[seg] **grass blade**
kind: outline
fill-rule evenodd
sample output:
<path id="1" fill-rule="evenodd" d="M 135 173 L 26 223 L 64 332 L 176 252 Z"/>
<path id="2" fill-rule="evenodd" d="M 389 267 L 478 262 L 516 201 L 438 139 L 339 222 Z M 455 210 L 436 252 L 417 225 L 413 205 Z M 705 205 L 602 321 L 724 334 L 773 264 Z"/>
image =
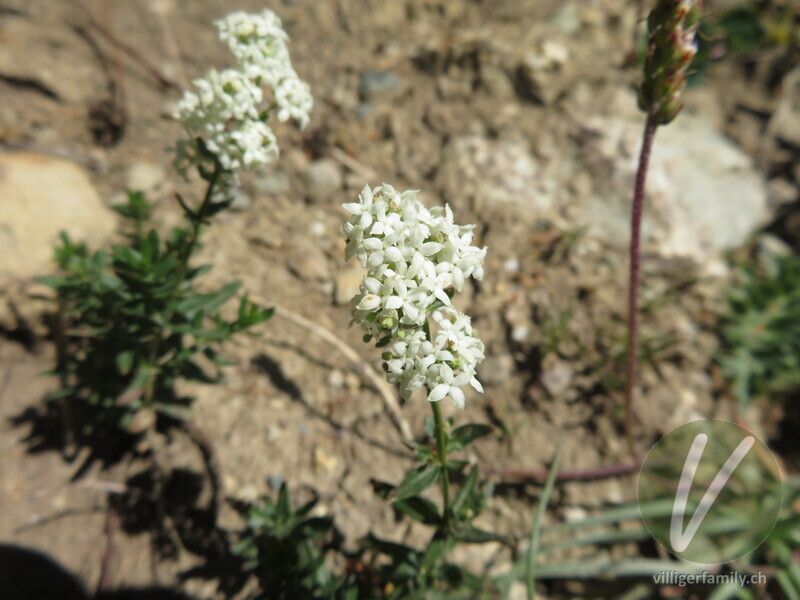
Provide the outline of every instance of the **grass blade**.
<path id="1" fill-rule="evenodd" d="M 528 600 L 535 600 L 535 561 L 538 554 L 538 550 L 541 536 L 541 525 L 543 517 L 553 491 L 556 478 L 559 468 L 560 463 L 563 437 L 559 437 L 555 454 L 540 500 L 538 504 L 530 537 L 527 560 L 526 579 L 527 596 Z"/>

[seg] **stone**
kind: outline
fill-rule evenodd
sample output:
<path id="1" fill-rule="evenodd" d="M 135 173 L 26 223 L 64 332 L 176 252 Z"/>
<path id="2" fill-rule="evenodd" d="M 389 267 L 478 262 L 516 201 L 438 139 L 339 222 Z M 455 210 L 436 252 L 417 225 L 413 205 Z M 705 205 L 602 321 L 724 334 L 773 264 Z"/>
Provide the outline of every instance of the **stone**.
<path id="1" fill-rule="evenodd" d="M 488 356 L 478 367 L 478 377 L 481 382 L 492 385 L 498 385 L 508 380 L 512 373 L 515 367 L 515 362 L 513 358 L 510 354 L 505 353 L 500 355 Z"/>
<path id="2" fill-rule="evenodd" d="M 366 274 L 366 270 L 361 264 L 354 261 L 353 264 L 338 272 L 335 279 L 334 300 L 335 304 L 341 306 L 348 305 L 353 297 L 359 293 L 359 289 L 361 282 Z"/>
<path id="3" fill-rule="evenodd" d="M 339 164 L 330 159 L 321 159 L 311 163 L 305 173 L 304 178 L 306 183 L 308 196 L 313 200 L 323 202 L 328 200 L 342 190 L 343 179 Z"/>
<path id="4" fill-rule="evenodd" d="M 253 187 L 259 192 L 271 196 L 283 194 L 289 191 L 290 185 L 289 174 L 281 170 L 276 171 L 264 172 L 256 174 L 253 178 Z"/>
<path id="5" fill-rule="evenodd" d="M 400 81 L 398 77 L 394 72 L 387 70 L 381 71 L 372 71 L 362 74 L 359 84 L 359 93 L 363 99 L 368 99 L 377 94 L 385 93 L 394 89 L 398 86 Z"/>
<path id="6" fill-rule="evenodd" d="M 782 98 L 769 123 L 768 130 L 783 143 L 800 148 L 800 68 L 795 68 L 784 77 L 781 87 Z"/>
<path id="7" fill-rule="evenodd" d="M 0 257 L 0 283 L 7 278 L 30 278 L 53 271 L 52 257 L 53 249 L 61 231 L 66 231 L 73 240 L 86 242 L 90 247 L 96 247 L 115 233 L 116 217 L 104 204 L 85 171 L 79 165 L 66 160 L 30 153 L 0 154 Z"/>
<path id="8" fill-rule="evenodd" d="M 541 381 L 544 386 L 552 396 L 557 397 L 563 394 L 572 387 L 574 375 L 574 372 L 567 362 L 558 359 L 555 355 L 551 354 L 544 358 L 542 366 L 542 373 L 540 377 Z"/>
<path id="9" fill-rule="evenodd" d="M 257 486 L 249 482 L 237 490 L 231 495 L 237 500 L 253 504 L 258 501 L 258 500 L 261 495 Z"/>
<path id="10" fill-rule="evenodd" d="M 328 385 L 332 388 L 336 389 L 341 388 L 345 385 L 345 374 L 341 370 L 337 369 L 332 369 L 328 376 Z"/>
<path id="11" fill-rule="evenodd" d="M 0 71 L 4 76 L 33 84 L 47 95 L 71 104 L 82 105 L 96 99 L 97 93 L 107 85 L 103 71 L 96 66 L 97 58 L 88 44 L 80 43 L 74 30 L 59 23 L 49 23 L 20 16 L 8 16 L 3 14 L 0 33 Z"/>
<path id="12" fill-rule="evenodd" d="M 800 194 L 800 188 L 795 184 L 787 179 L 780 177 L 775 177 L 768 182 L 768 195 L 770 207 L 775 209 L 793 202 L 797 199 Z"/>
<path id="13" fill-rule="evenodd" d="M 296 246 L 290 249 L 287 259 L 287 265 L 290 271 L 304 281 L 321 281 L 329 278 L 330 273 L 327 256 L 321 249 L 312 244 L 305 244 Z"/>
<path id="14" fill-rule="evenodd" d="M 642 226 L 643 251 L 664 258 L 690 258 L 706 274 L 719 274 L 724 252 L 743 245 L 751 234 L 769 219 L 767 186 L 764 178 L 741 149 L 725 137 L 704 118 L 686 113 L 669 125 L 658 129 L 651 155 Z M 578 197 L 570 208 L 576 226 L 586 226 L 589 235 L 614 247 L 627 248 L 630 237 L 630 208 L 643 127 L 642 121 L 618 117 L 593 119 L 587 128 L 597 135 L 584 150 L 583 165 L 592 174 L 593 184 L 589 197 Z"/>
<path id="15" fill-rule="evenodd" d="M 270 489 L 274 491 L 278 491 L 284 483 L 285 481 L 284 477 L 280 474 L 273 474 L 268 477 L 267 482 Z"/>
<path id="16" fill-rule="evenodd" d="M 249 208 L 252 204 L 252 200 L 249 194 L 241 187 L 239 187 L 233 191 L 233 201 L 230 206 L 231 211 L 243 211 Z"/>
<path id="17" fill-rule="evenodd" d="M 167 184 L 167 177 L 165 169 L 159 164 L 147 162 L 137 162 L 129 167 L 126 174 L 126 189 L 133 191 L 137 191 L 144 192 L 148 200 L 153 200 L 165 195 Z"/>
<path id="18" fill-rule="evenodd" d="M 447 147 L 445 165 L 445 177 L 447 181 L 447 188 L 456 191 L 458 197 L 471 199 L 471 208 L 478 213 L 494 208 L 504 210 L 508 204 L 523 206 L 540 217 L 552 207 L 549 195 L 544 192 L 545 183 L 540 176 L 538 164 L 527 145 L 517 141 L 489 141 L 483 136 L 464 136 L 456 139 Z M 456 206 L 459 211 L 468 207 Z"/>
<path id="19" fill-rule="evenodd" d="M 538 51 L 527 54 L 517 65 L 518 89 L 523 99 L 546 105 L 552 104 L 566 92 L 572 81 L 573 70 L 569 61 L 569 51 L 566 45 L 553 39 L 548 39 L 541 43 Z"/>

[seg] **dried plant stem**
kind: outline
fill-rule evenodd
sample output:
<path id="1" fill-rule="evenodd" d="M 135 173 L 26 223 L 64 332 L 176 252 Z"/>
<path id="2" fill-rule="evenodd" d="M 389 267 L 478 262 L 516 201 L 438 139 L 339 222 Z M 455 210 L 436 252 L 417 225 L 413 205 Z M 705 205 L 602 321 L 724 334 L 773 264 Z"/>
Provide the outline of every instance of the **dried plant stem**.
<path id="1" fill-rule="evenodd" d="M 307 330 L 314 335 L 324 340 L 340 351 L 355 367 L 355 371 L 365 376 L 380 394 L 389 412 L 403 439 L 411 441 L 414 437 L 410 425 L 403 417 L 400 408 L 395 392 L 384 379 L 349 346 L 341 339 L 326 329 L 300 315 L 279 306 L 273 304 L 276 314 Z"/>
<path id="2" fill-rule="evenodd" d="M 449 477 L 447 469 L 447 451 L 445 426 L 442 418 L 441 411 L 440 402 L 431 402 L 434 417 L 434 421 L 438 458 L 441 465 L 441 484 L 443 499 L 443 527 L 446 531 L 449 523 L 450 504 L 449 493 Z"/>
<path id="3" fill-rule="evenodd" d="M 555 480 L 559 482 L 578 481 L 588 481 L 622 476 L 636 472 L 642 466 L 638 462 L 634 463 L 609 465 L 588 469 L 559 471 Z M 502 478 L 541 484 L 545 483 L 549 474 L 549 470 L 504 469 L 489 467 L 481 467 L 481 472 L 490 475 L 497 475 Z"/>
<path id="4" fill-rule="evenodd" d="M 85 16 L 87 24 L 95 30 L 110 44 L 114 47 L 116 51 L 124 53 L 131 61 L 136 63 L 143 69 L 165 89 L 171 88 L 177 90 L 184 89 L 181 85 L 168 76 L 155 66 L 147 59 L 135 48 L 123 42 L 113 33 L 93 18 L 92 12 L 80 3 L 76 5 L 81 9 Z"/>
<path id="5" fill-rule="evenodd" d="M 647 171 L 653 142 L 657 125 L 654 115 L 649 114 L 645 126 L 635 182 L 631 222 L 631 231 L 628 318 L 628 336 L 625 404 L 625 426 L 627 439 L 631 453 L 636 462 L 639 462 L 639 455 L 635 443 L 633 434 L 635 393 L 638 357 L 638 298 L 640 274 L 640 248 L 641 224 Z"/>

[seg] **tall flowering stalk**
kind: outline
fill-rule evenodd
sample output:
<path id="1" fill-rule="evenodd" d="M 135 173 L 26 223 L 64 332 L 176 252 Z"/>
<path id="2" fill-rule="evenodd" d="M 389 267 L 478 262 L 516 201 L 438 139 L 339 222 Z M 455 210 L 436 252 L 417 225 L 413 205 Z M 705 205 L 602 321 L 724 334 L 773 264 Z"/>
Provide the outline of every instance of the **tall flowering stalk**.
<path id="1" fill-rule="evenodd" d="M 365 186 L 356 202 L 343 205 L 352 217 L 343 226 L 347 238 L 346 259 L 356 256 L 368 271 L 352 304 L 353 322 L 359 323 L 366 332 L 365 341 L 376 340 L 376 345 L 385 349 L 382 355 L 388 381 L 399 385 L 401 396 L 407 400 L 415 389 L 426 387 L 433 411 L 446 523 L 450 508 L 447 456 L 447 434 L 438 402 L 448 397 L 459 409 L 465 406 L 465 394 L 461 388 L 468 384 L 480 392 L 484 391 L 476 376 L 476 367 L 484 358 L 484 345 L 472 327 L 470 317 L 458 311 L 452 304 L 452 296 L 462 289 L 467 278 L 482 279 L 486 249 L 472 246 L 474 225 L 463 226 L 455 224 L 450 206 L 427 209 L 416 197 L 417 191 L 398 192 L 392 187 L 385 184 L 373 190 Z"/>
<path id="2" fill-rule="evenodd" d="M 647 114 L 635 183 L 632 209 L 631 232 L 629 294 L 627 368 L 625 404 L 627 438 L 632 454 L 638 456 L 633 437 L 634 404 L 638 354 L 638 297 L 640 270 L 640 233 L 646 178 L 651 150 L 657 127 L 671 122 L 683 108 L 679 98 L 685 86 L 687 70 L 697 50 L 695 38 L 701 16 L 702 0 L 659 0 L 647 19 L 648 31 L 648 42 L 643 81 L 639 86 L 638 100 L 639 108 Z"/>

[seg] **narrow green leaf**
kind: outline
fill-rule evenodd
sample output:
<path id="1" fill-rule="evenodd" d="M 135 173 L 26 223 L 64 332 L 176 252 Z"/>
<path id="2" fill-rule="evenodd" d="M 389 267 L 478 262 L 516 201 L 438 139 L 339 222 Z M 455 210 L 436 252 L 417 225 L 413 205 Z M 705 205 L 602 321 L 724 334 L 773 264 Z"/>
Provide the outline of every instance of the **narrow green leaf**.
<path id="1" fill-rule="evenodd" d="M 800 600 L 800 590 L 793 584 L 789 575 L 786 571 L 781 571 L 775 576 L 782 590 L 786 595 L 786 600 Z"/>
<path id="2" fill-rule="evenodd" d="M 203 294 L 201 293 L 195 293 L 178 303 L 177 311 L 191 316 L 199 312 L 207 314 L 217 309 L 234 295 L 239 288 L 241 284 L 240 282 L 233 282 L 223 286 L 215 292 Z"/>
<path id="3" fill-rule="evenodd" d="M 62 399 L 71 396 L 76 391 L 70 387 L 65 387 L 60 389 L 53 392 L 47 394 L 44 398 L 45 402 L 50 402 Z"/>
<path id="4" fill-rule="evenodd" d="M 190 421 L 192 418 L 192 412 L 190 408 L 184 405 L 163 403 L 154 403 L 154 409 L 158 412 L 164 414 L 181 422 Z"/>
<path id="5" fill-rule="evenodd" d="M 395 491 L 394 496 L 394 500 L 400 500 L 418 495 L 437 481 L 440 474 L 440 466 L 427 464 L 410 471 Z"/>
<path id="6" fill-rule="evenodd" d="M 457 451 L 462 449 L 476 439 L 490 434 L 493 430 L 491 426 L 484 424 L 471 423 L 459 427 L 450 433 L 449 447 L 448 451 Z"/>
<path id="7" fill-rule="evenodd" d="M 506 543 L 509 539 L 505 536 L 484 530 L 480 528 L 471 525 L 464 529 L 456 531 L 454 534 L 454 538 L 459 541 L 466 543 L 481 544 L 479 543 L 497 542 Z"/>
<path id="8" fill-rule="evenodd" d="M 68 285 L 74 281 L 70 277 L 60 276 L 38 276 L 33 279 L 37 282 L 52 288 L 57 289 L 64 287 Z"/>
<path id="9" fill-rule="evenodd" d="M 176 193 L 175 195 L 176 199 L 183 210 L 185 214 L 190 221 L 192 221 L 197 218 L 195 213 L 180 194 Z"/>
<path id="10" fill-rule="evenodd" d="M 135 354 L 133 350 L 129 350 L 117 354 L 116 358 L 116 362 L 117 368 L 120 374 L 125 375 L 129 374 L 133 366 L 134 362 Z"/>
<path id="11" fill-rule="evenodd" d="M 285 482 L 281 485 L 277 505 L 277 516 L 279 520 L 284 521 L 290 517 L 291 513 L 291 507 L 288 488 Z"/>
<path id="12" fill-rule="evenodd" d="M 209 218 L 228 208 L 232 205 L 234 199 L 232 198 L 230 199 L 210 204 L 207 208 L 205 214 L 205 218 Z"/>
<path id="13" fill-rule="evenodd" d="M 456 496 L 452 504 L 452 510 L 454 514 L 459 514 L 464 506 L 467 500 L 473 492 L 479 479 L 479 471 L 476 464 L 471 470 L 469 475 Z"/>
<path id="14" fill-rule="evenodd" d="M 535 568 L 535 563 L 539 548 L 541 533 L 541 528 L 542 520 L 554 488 L 554 486 L 560 463 L 563 438 L 560 435 L 557 445 L 554 458 L 541 496 L 535 514 L 533 526 L 531 531 L 527 556 L 526 575 L 526 587 L 528 600 L 535 600 L 535 581 L 536 577 Z"/>
<path id="15" fill-rule="evenodd" d="M 425 498 L 418 496 L 414 496 L 400 500 L 393 501 L 393 506 L 401 512 L 422 523 L 428 525 L 438 525 L 441 520 L 436 504 Z"/>

